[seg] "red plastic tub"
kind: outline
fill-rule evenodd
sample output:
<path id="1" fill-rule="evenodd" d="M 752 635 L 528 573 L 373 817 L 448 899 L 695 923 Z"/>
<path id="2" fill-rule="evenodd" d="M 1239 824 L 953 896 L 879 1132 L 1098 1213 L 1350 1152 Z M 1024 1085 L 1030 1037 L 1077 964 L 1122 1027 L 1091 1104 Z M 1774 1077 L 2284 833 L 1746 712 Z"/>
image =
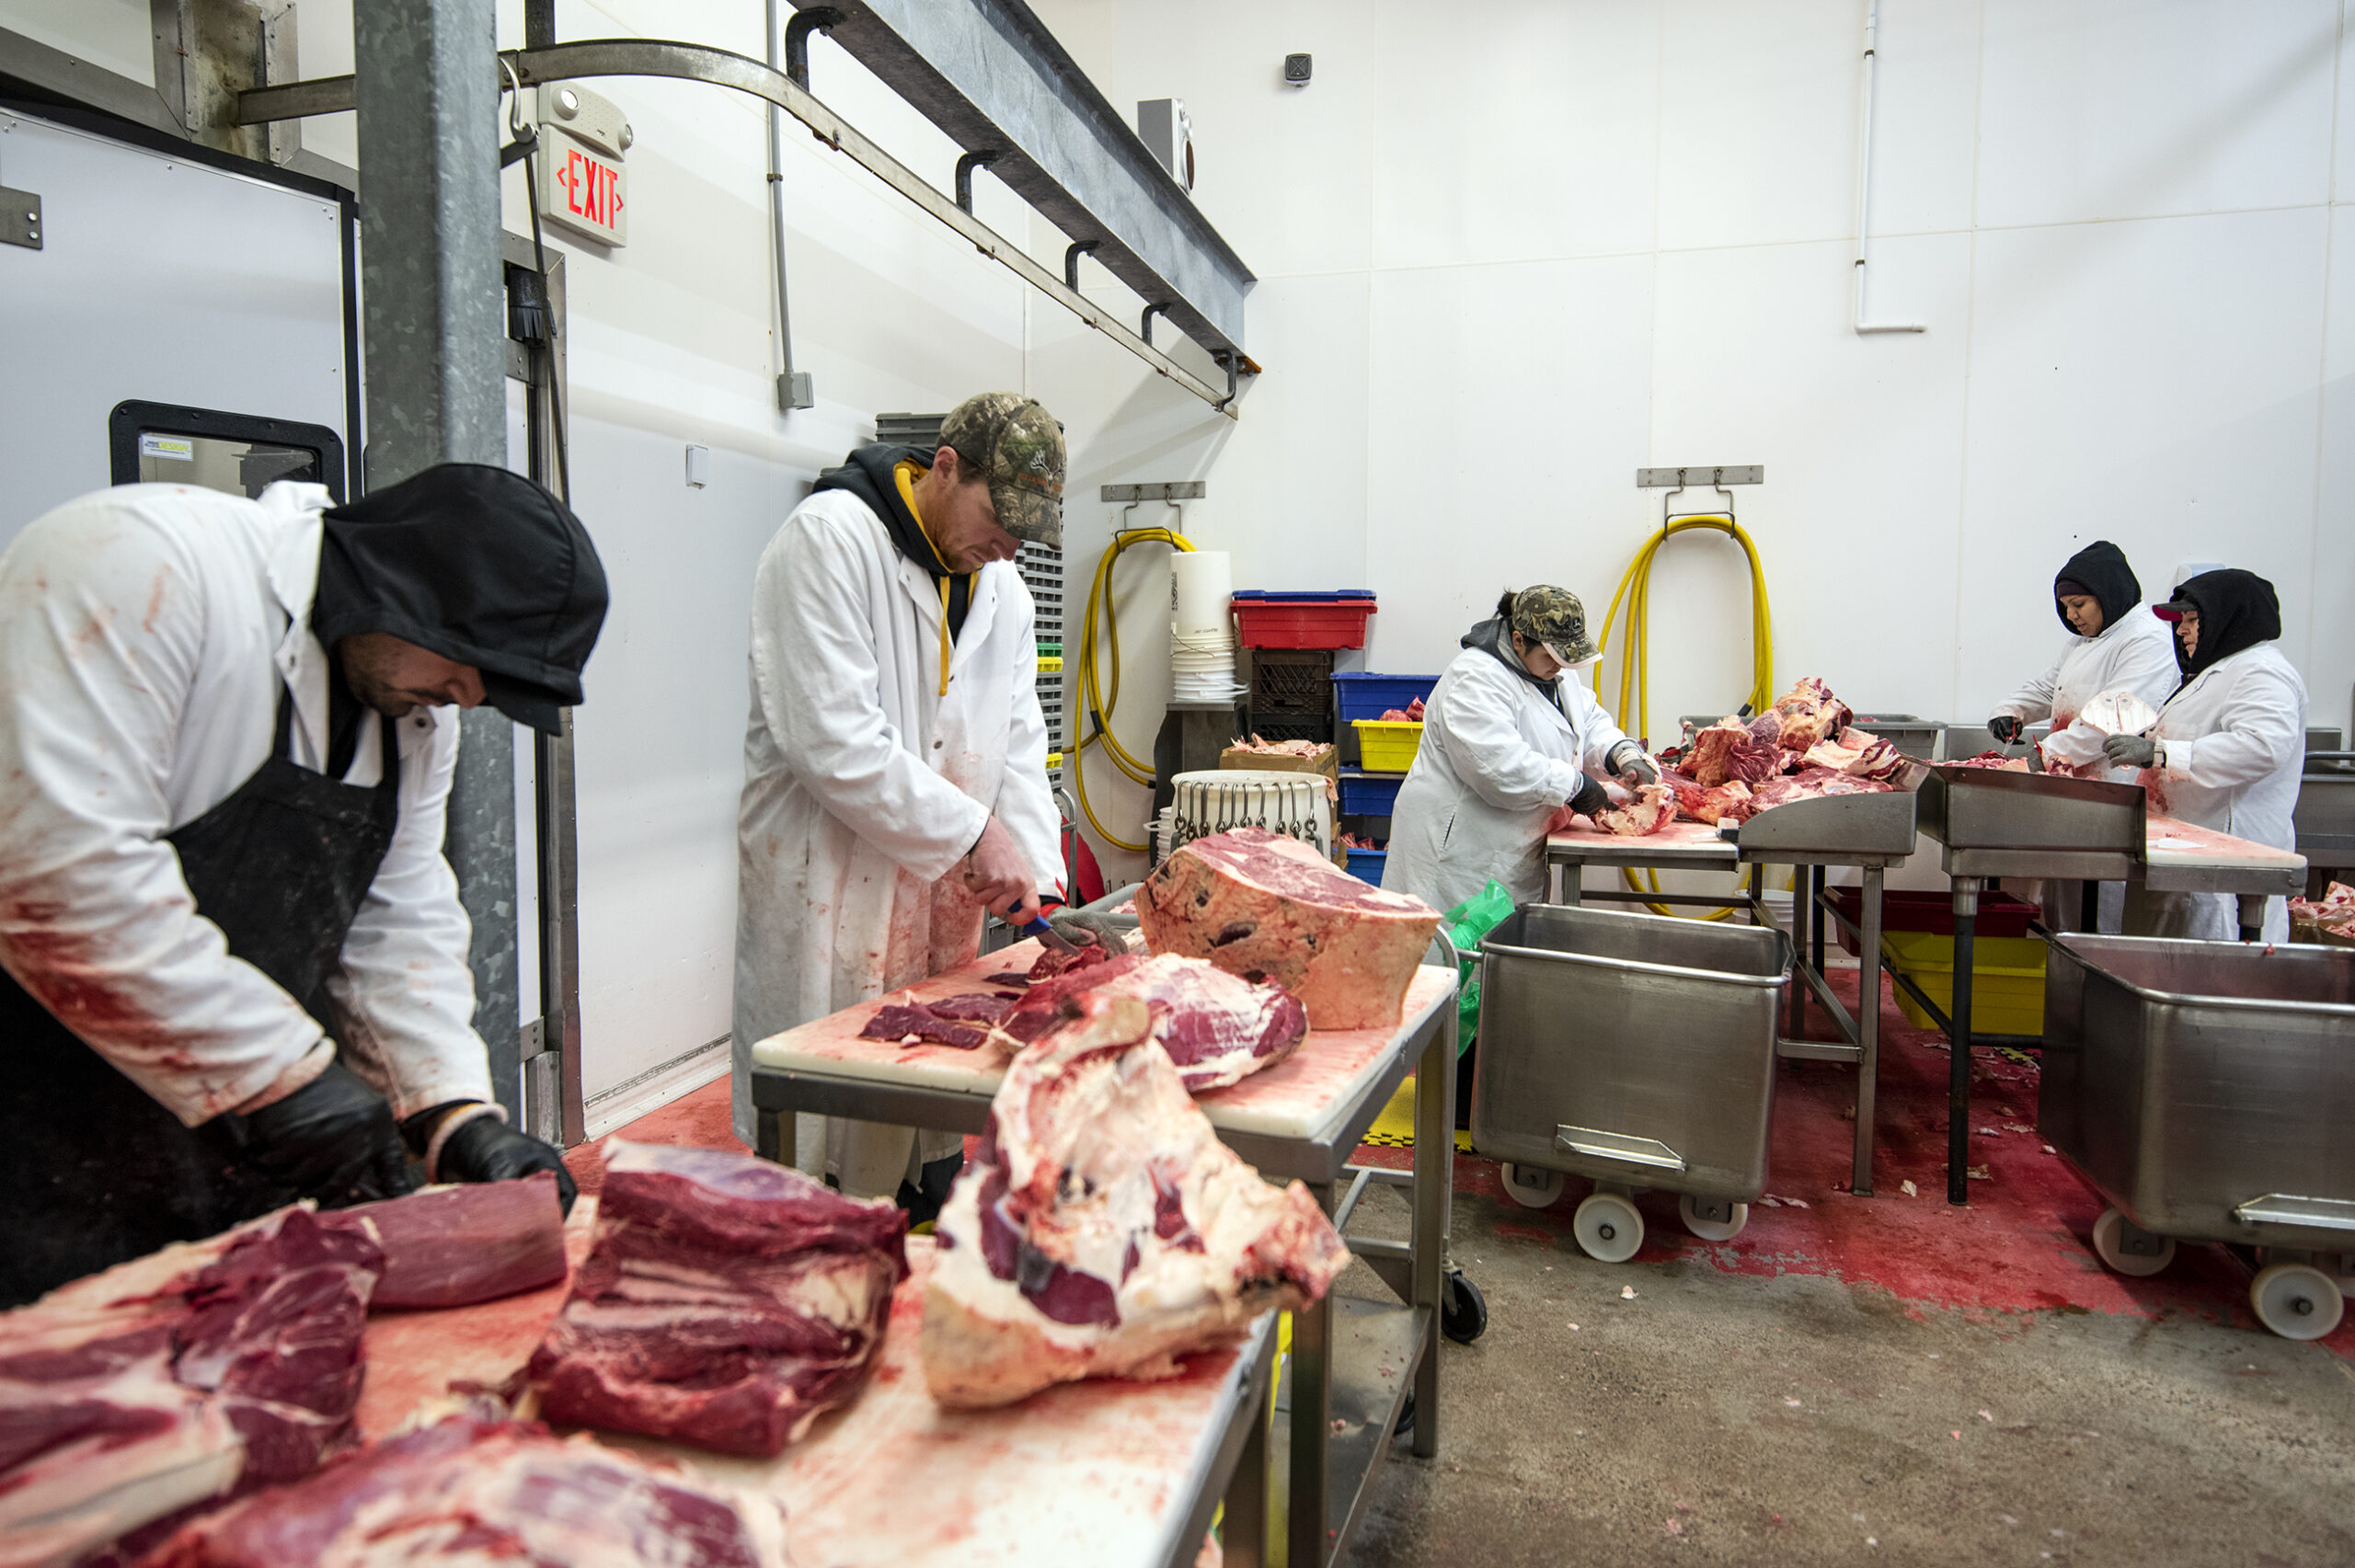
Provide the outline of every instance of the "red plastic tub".
<path id="1" fill-rule="evenodd" d="M 1885 890 L 1883 897 L 1884 931 L 1924 932 L 1951 936 L 1955 929 L 1950 894 L 1942 891 Z M 1974 932 L 1979 937 L 2015 938 L 2028 936 L 2029 921 L 2039 912 L 2035 905 L 1999 890 L 1981 893 Z M 1827 888 L 1829 901 L 1850 921 L 1862 921 L 1862 889 L 1854 886 Z M 1857 940 L 1845 930 L 1835 927 L 1841 947 L 1851 956 L 1861 956 Z"/>
<path id="2" fill-rule="evenodd" d="M 1234 595 L 1233 606 L 1238 623 L 1238 643 L 1246 647 L 1335 649 L 1364 647 L 1367 621 L 1377 606 L 1370 590 L 1349 590 L 1330 595 L 1269 593 L 1242 589 Z"/>

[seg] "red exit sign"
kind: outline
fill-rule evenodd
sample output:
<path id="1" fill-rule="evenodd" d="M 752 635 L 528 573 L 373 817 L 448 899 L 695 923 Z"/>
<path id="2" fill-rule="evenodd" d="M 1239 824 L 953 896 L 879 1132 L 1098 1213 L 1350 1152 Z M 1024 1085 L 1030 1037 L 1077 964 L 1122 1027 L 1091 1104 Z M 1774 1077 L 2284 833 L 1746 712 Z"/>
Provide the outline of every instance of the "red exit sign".
<path id="1" fill-rule="evenodd" d="M 621 160 L 575 137 L 559 125 L 541 125 L 539 191 L 544 219 L 592 241 L 615 247 L 627 244 L 626 171 Z"/>

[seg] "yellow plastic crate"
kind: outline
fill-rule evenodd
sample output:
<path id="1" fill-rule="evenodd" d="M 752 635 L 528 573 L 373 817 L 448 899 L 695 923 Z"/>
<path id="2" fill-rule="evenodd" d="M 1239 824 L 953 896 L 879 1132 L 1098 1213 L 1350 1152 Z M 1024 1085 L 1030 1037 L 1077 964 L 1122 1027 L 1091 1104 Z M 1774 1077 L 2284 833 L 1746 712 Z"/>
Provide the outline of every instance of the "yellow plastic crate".
<path id="1" fill-rule="evenodd" d="M 1409 722 L 1360 719 L 1351 721 L 1359 736 L 1361 769 L 1370 772 L 1404 773 L 1411 768 L 1418 753 L 1424 726 L 1420 721 Z"/>
<path id="2" fill-rule="evenodd" d="M 2040 1036 L 2043 1023 L 2046 944 L 2039 938 L 1979 938 L 1974 941 L 1972 1033 Z M 1942 1010 L 1952 1011 L 1954 937 L 1936 933 L 1899 932 L 1884 934 L 1884 949 L 1895 968 L 1919 985 Z M 1902 988 L 1895 988 L 1901 1013 L 1918 1027 L 1936 1027 L 1932 1019 Z"/>

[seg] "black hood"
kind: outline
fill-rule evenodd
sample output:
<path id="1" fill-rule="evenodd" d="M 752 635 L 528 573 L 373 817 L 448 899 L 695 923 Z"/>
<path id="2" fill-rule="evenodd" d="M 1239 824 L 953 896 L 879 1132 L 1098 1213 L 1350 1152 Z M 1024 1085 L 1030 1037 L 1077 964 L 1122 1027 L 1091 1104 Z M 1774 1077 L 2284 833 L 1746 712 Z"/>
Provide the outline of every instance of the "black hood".
<path id="1" fill-rule="evenodd" d="M 2059 584 L 2068 580 L 2079 585 L 2097 601 L 2103 615 L 2103 631 L 2114 626 L 2142 602 L 2139 582 L 2121 550 L 2108 541 L 2096 541 L 2071 557 L 2055 578 L 2055 604 L 2063 624 L 2075 634 L 2059 602 Z"/>
<path id="2" fill-rule="evenodd" d="M 882 520 L 899 551 L 938 580 L 951 576 L 902 497 L 894 471 L 899 463 L 911 460 L 929 468 L 936 449 L 873 442 L 848 452 L 844 464 L 821 471 L 811 493 L 840 489 L 855 495 Z"/>
<path id="3" fill-rule="evenodd" d="M 583 700 L 580 672 L 596 641 L 608 604 L 607 584 L 594 545 L 575 515 L 546 489 L 519 475 L 490 465 L 445 463 L 325 512 L 319 578 L 311 621 L 313 634 L 331 651 L 344 636 L 384 632 L 479 670 L 488 700 L 510 717 L 554 734 L 559 725 L 557 709 Z"/>
<path id="4" fill-rule="evenodd" d="M 1511 650 L 1505 618 L 1496 617 L 1476 624 L 1459 641 L 1459 647 L 1485 651 L 1522 680 L 1541 691 L 1549 702 L 1567 715 L 1561 694 L 1559 676 L 1550 680 L 1542 680 L 1528 670 Z"/>
<path id="5" fill-rule="evenodd" d="M 2179 637 L 2174 639 L 2177 659 L 2186 682 L 2205 670 L 2240 651 L 2280 637 L 2281 630 L 2277 593 L 2271 582 L 2246 570 L 2228 568 L 2204 573 L 2186 580 L 2175 591 L 2173 602 L 2196 606 L 2200 619 L 2197 653 L 2187 658 Z"/>

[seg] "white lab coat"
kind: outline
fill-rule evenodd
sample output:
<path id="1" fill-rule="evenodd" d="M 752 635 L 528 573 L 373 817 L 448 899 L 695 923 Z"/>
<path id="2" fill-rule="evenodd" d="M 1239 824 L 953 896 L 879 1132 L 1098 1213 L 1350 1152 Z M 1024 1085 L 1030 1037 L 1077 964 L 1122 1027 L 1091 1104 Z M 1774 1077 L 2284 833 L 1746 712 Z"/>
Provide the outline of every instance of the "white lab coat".
<path id="1" fill-rule="evenodd" d="M 1574 672 L 1557 679 L 1568 716 L 1534 685 L 1480 647 L 1460 651 L 1428 699 L 1420 750 L 1395 803 L 1383 887 L 1417 896 L 1442 912 L 1480 892 L 1492 877 L 1510 889 L 1516 904 L 1538 901 L 1545 894 L 1545 831 L 1548 818 L 1580 790 L 1582 774 L 1604 778 L 1607 754 L 1627 737 L 1608 719 Z"/>
<path id="2" fill-rule="evenodd" d="M 736 1135 L 753 1141 L 749 1050 L 766 1036 L 939 973 L 976 955 L 984 911 L 955 875 L 994 811 L 1033 872 L 1041 895 L 1060 888 L 1059 820 L 1045 775 L 1046 731 L 1035 688 L 1037 660 L 1032 599 L 1012 563 L 993 563 L 977 574 L 945 697 L 938 691 L 941 600 L 934 578 L 896 549 L 882 520 L 853 494 L 820 491 L 795 509 L 762 555 L 754 577 L 745 783 L 741 799 L 732 1051 Z M 847 1149 L 838 1122 L 828 1140 L 844 1191 L 890 1196 L 910 1162 L 905 1130 L 873 1128 Z M 961 1149 L 956 1134 L 930 1134 L 915 1150 L 924 1162 Z"/>
<path id="3" fill-rule="evenodd" d="M 2296 847 L 2292 817 L 2303 776 L 2307 695 L 2303 680 L 2272 641 L 2231 655 L 2204 670 L 2163 705 L 2154 733 L 2159 743 L 2152 808 L 2183 821 L 2286 851 Z M 2130 934 L 2228 941 L 2239 938 L 2237 898 L 2226 894 L 2152 893 L 2138 887 L 2128 890 L 2125 930 Z M 2289 940 L 2286 899 L 2269 898 L 2262 939 L 2278 943 Z"/>
<path id="4" fill-rule="evenodd" d="M 2039 747 L 2046 762 L 2079 768 L 2102 762 L 2104 735 L 2077 717 L 2092 699 L 2110 691 L 2131 691 L 2157 709 L 2179 681 L 2171 626 L 2138 604 L 2091 638 L 2071 635 L 2047 671 L 2029 680 L 1993 709 L 1990 718 L 2009 713 L 2027 725 L 2050 719 L 2053 728 Z M 2108 881 L 2099 887 L 2097 930 L 2113 934 L 2121 930 L 2124 884 Z M 2102 767 L 2085 775 L 2123 783 L 2134 782 L 2134 769 Z M 2035 902 L 2051 887 L 2032 881 L 2011 889 Z M 2074 907 L 2051 911 L 2069 929 L 2080 924 L 2080 912 Z"/>
<path id="5" fill-rule="evenodd" d="M 281 481 L 255 500 L 174 484 L 130 485 L 80 498 L 32 521 L 0 558 L 0 966 L 95 1048 L 190 1127 L 256 1095 L 322 1041 L 323 1032 L 293 996 L 228 950 L 220 929 L 197 912 L 167 834 L 201 816 L 238 788 L 270 754 L 280 691 L 293 692 L 291 760 L 317 771 L 327 749 L 327 657 L 307 627 L 318 576 L 325 487 Z M 469 924 L 442 847 L 459 727 L 430 709 L 398 721 L 399 814 L 394 838 L 345 942 L 341 971 L 327 981 L 346 1064 L 385 1091 L 401 1116 L 452 1100 L 492 1098 L 484 1044 L 470 1027 L 476 1000 L 467 958 Z M 371 786 L 381 780 L 380 717 L 365 714 L 348 783 Z"/>
<path id="6" fill-rule="evenodd" d="M 2107 692 L 2130 691 L 2157 708 L 2181 679 L 2175 658 L 2171 626 L 2139 604 L 2092 638 L 2071 636 L 2047 671 L 2029 680 L 1993 709 L 1990 718 L 2009 714 L 2028 724 L 2050 719 L 2053 729 L 2041 746 L 2046 761 L 2081 767 L 2102 759 L 2104 735 L 2077 719 L 2087 703 Z M 2132 770 L 2109 770 L 2107 776 L 2131 783 Z"/>

